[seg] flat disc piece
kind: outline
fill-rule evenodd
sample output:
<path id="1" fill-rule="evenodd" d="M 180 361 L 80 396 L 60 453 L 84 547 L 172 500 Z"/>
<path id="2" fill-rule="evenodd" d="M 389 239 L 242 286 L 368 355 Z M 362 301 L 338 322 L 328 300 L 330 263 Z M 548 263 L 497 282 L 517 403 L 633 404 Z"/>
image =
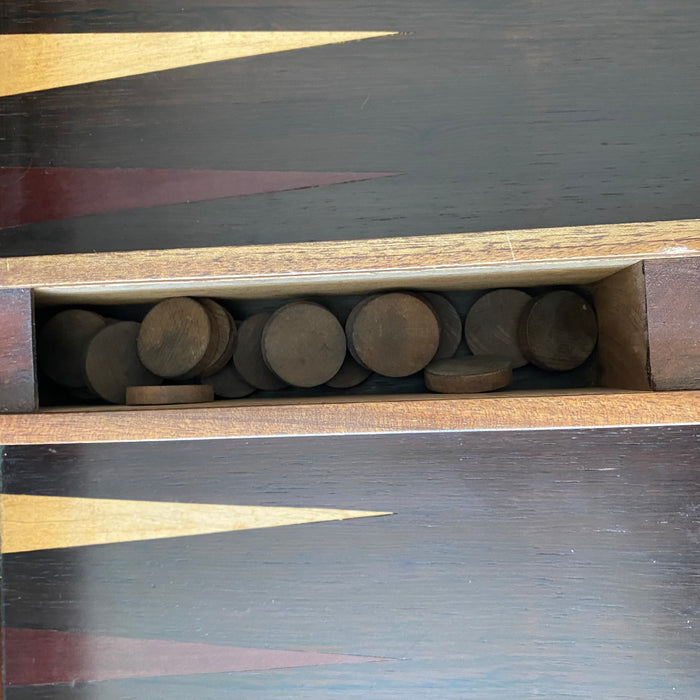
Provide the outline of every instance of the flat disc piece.
<path id="1" fill-rule="evenodd" d="M 556 371 L 566 371 L 579 367 L 591 354 L 597 341 L 597 322 L 595 312 L 586 299 L 573 291 L 561 290 L 548 293 L 531 301 L 521 319 L 519 329 L 519 339 L 522 352 L 529 361 L 541 368 Z"/>
<path id="2" fill-rule="evenodd" d="M 343 364 L 346 353 L 346 337 L 342 326 L 335 316 L 322 305 L 306 301 L 287 304 L 275 311 L 266 323 L 262 337 L 262 349 L 265 362 L 274 373 L 289 384 L 299 387 L 313 387 L 324 383 L 333 378 Z"/>
<path id="3" fill-rule="evenodd" d="M 500 289 L 486 293 L 475 302 L 467 314 L 465 322 L 465 337 L 468 347 L 474 355 L 495 355 L 509 358 L 514 369 L 526 365 L 528 361 L 521 351 L 518 340 L 519 323 L 524 310 L 532 299 L 529 294 L 515 289 Z"/>
<path id="4" fill-rule="evenodd" d="M 360 364 L 384 376 L 395 377 L 409 376 L 423 369 L 434 357 L 439 345 L 440 331 L 436 316 L 428 304 L 417 295 L 400 292 L 393 292 L 369 297 L 355 306 L 347 320 L 346 331 L 350 352 Z"/>
<path id="5" fill-rule="evenodd" d="M 106 326 L 105 318 L 96 313 L 84 310 L 74 309 L 60 312 L 51 318 L 43 327 L 38 335 L 37 356 L 39 366 L 45 374 L 58 384 L 65 387 L 78 389 L 85 387 L 84 365 L 87 346 L 96 333 Z"/>
<path id="6" fill-rule="evenodd" d="M 261 341 L 264 327 L 271 315 L 267 313 L 260 313 L 243 320 L 238 329 L 238 341 L 233 357 L 233 362 L 235 367 L 246 382 L 259 389 L 269 391 L 277 391 L 288 385 L 273 373 L 266 364 L 263 358 L 261 346 Z"/>
<path id="7" fill-rule="evenodd" d="M 201 371 L 198 376 L 205 377 L 218 373 L 231 360 L 237 340 L 237 327 L 230 313 L 222 306 L 213 300 L 206 298 L 196 300 L 200 302 L 210 315 L 213 325 L 214 334 L 213 341 L 215 343 L 213 351 L 214 357 L 210 364 Z"/>
<path id="8" fill-rule="evenodd" d="M 85 363 L 85 371 L 89 387 L 103 399 L 112 403 L 124 404 L 126 399 L 126 387 L 136 385 L 155 385 L 161 382 L 160 378 L 148 371 L 140 361 L 137 351 L 137 340 L 140 324 L 135 322 L 118 322 L 105 327 L 95 335 L 88 345 Z"/>
<path id="9" fill-rule="evenodd" d="M 142 362 L 150 371 L 159 376 L 169 378 L 184 378 L 195 376 L 213 362 L 217 344 L 213 336 L 215 332 L 214 324 L 209 313 L 199 301 L 186 297 L 168 299 L 160 302 L 151 309 L 142 322 L 138 340 L 138 352 Z"/>
<path id="10" fill-rule="evenodd" d="M 452 304 L 443 296 L 439 294 L 430 292 L 423 292 L 419 295 L 426 300 L 437 317 L 440 330 L 440 335 L 438 348 L 434 357 L 434 360 L 452 357 L 456 352 L 462 337 L 462 324 L 460 316 Z"/>
<path id="11" fill-rule="evenodd" d="M 255 387 L 245 381 L 233 364 L 229 363 L 218 372 L 201 380 L 202 384 L 206 384 L 211 385 L 216 396 L 229 399 L 245 397 L 255 391 Z"/>
<path id="12" fill-rule="evenodd" d="M 337 389 L 345 389 L 355 387 L 367 379 L 372 374 L 371 370 L 361 366 L 356 362 L 352 356 L 348 353 L 340 369 L 335 376 L 326 382 L 327 386 Z"/>
<path id="13" fill-rule="evenodd" d="M 424 377 L 426 386 L 429 390 L 442 393 L 474 393 L 490 391 L 505 387 L 510 383 L 513 374 L 507 358 L 487 356 L 468 356 L 466 357 L 445 359 L 433 362 L 425 368 Z"/>
<path id="14" fill-rule="evenodd" d="M 213 401 L 214 393 L 211 386 L 199 384 L 193 385 L 182 384 L 161 386 L 157 385 L 131 386 L 126 389 L 126 405 L 162 405 L 196 403 Z"/>

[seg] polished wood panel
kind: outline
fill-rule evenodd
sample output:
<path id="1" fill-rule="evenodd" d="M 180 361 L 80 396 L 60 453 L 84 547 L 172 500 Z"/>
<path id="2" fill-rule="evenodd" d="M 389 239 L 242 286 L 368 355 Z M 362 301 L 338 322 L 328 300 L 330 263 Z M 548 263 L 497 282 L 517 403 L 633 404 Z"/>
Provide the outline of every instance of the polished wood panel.
<path id="1" fill-rule="evenodd" d="M 0 287 L 32 286 L 44 302 L 115 303 L 133 301 L 149 301 L 179 293 L 250 298 L 313 293 L 362 293 L 404 285 L 428 289 L 474 289 L 512 284 L 517 286 L 594 282 L 644 258 L 700 255 L 700 220 L 692 220 L 549 229 L 519 230 L 373 240 L 206 249 L 188 249 L 0 259 Z"/>
<path id="2" fill-rule="evenodd" d="M 0 289 L 0 413 L 24 413 L 34 411 L 38 407 L 34 332 L 34 315 L 32 293 L 31 289 Z M 0 443 L 2 438 L 0 430 Z"/>
<path id="3" fill-rule="evenodd" d="M 19 255 L 388 237 L 695 218 L 699 217 L 698 183 L 700 98 L 696 77 L 700 69 L 700 5 L 684 0 L 593 0 L 585 3 L 447 0 L 428 6 L 423 0 L 386 0 L 376 4 L 309 0 L 263 3 L 250 0 L 108 1 L 96 8 L 83 0 L 15 0 L 3 3 L 2 34 L 240 31 L 399 31 L 397 36 L 221 62 L 1 98 L 0 163 L 5 165 L 314 171 L 400 172 L 402 176 L 328 188 L 159 207 L 28 225 L 0 232 L 0 247 L 6 255 Z"/>
<path id="4" fill-rule="evenodd" d="M 695 426 L 635 429 L 338 437 L 109 445 L 64 445 L 6 448 L 3 467 L 4 493 L 59 497 L 172 501 L 281 507 L 357 508 L 395 512 L 394 516 L 4 555 L 3 580 L 4 619 L 8 627 L 114 638 L 129 639 L 381 657 L 381 662 L 230 673 L 193 674 L 193 663 L 166 677 L 132 678 L 155 664 L 147 642 L 135 642 L 142 653 L 126 670 L 133 676 L 91 684 L 9 687 L 9 699 L 134 697 L 217 700 L 223 697 L 390 698 L 501 699 L 505 697 L 694 698 L 700 691 L 697 645 L 698 553 L 696 533 L 700 431 Z M 111 666 L 98 641 L 83 660 L 107 674 Z M 80 665 L 81 655 L 45 656 L 42 668 Z"/>
<path id="5" fill-rule="evenodd" d="M 22 34 L 9 34 L 0 36 L 0 61 L 5 67 L 0 82 L 0 97 L 142 74 L 200 64 L 383 36 L 387 36 L 390 32 L 277 32 L 174 32 Z"/>
<path id="6" fill-rule="evenodd" d="M 250 438 L 254 437 L 459 431 L 489 431 L 657 425 L 690 425 L 700 423 L 700 392 L 651 393 L 577 389 L 566 391 L 544 391 L 461 395 L 448 399 L 431 395 L 375 396 L 305 399 L 247 399 L 217 402 L 217 406 L 200 404 L 193 408 L 143 407 L 116 408 L 112 410 L 56 409 L 35 414 L 0 416 L 0 433 L 4 444 L 71 443 L 193 439 L 217 437 Z"/>
<path id="7" fill-rule="evenodd" d="M 173 503 L 136 500 L 95 499 L 3 494 L 0 501 L 0 520 L 2 531 L 2 553 L 11 553 L 173 537 L 178 537 L 239 530 L 287 526 L 297 524 L 392 514 L 374 512 L 332 509 L 255 507 L 235 505 L 225 506 L 195 503 Z"/>
<path id="8" fill-rule="evenodd" d="M 700 389 L 700 257 L 675 260 L 646 262 L 644 268 L 647 296 L 647 313 L 649 332 L 649 357 L 651 380 L 654 388 L 658 390 Z"/>

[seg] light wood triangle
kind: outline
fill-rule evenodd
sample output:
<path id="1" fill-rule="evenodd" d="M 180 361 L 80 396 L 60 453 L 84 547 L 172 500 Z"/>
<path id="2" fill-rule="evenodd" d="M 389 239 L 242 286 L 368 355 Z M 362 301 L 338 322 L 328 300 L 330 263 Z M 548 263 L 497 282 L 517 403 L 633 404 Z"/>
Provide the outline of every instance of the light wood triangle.
<path id="1" fill-rule="evenodd" d="M 98 81 L 205 63 L 391 35 L 396 32 L 374 31 L 263 31 L 218 32 L 197 32 L 22 34 L 0 35 L 0 96 L 4 96 Z"/>
<path id="2" fill-rule="evenodd" d="M 22 495 L 1 495 L 1 529 L 2 553 L 8 553 L 196 535 L 375 516 L 392 514 L 388 512 L 286 507 L 268 507 L 61 497 Z"/>

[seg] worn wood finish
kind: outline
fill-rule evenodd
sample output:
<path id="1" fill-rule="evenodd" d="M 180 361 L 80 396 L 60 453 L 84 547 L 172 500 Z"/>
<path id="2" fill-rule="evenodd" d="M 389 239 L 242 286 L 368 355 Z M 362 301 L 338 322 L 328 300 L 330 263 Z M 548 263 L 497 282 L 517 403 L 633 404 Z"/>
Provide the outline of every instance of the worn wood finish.
<path id="1" fill-rule="evenodd" d="M 193 378 L 210 366 L 216 358 L 218 347 L 218 328 L 215 317 L 197 300 L 189 298 L 174 298 L 165 300 L 157 304 L 147 313 L 142 322 L 138 337 L 138 355 L 143 365 L 158 376 L 168 378 Z"/>
<path id="2" fill-rule="evenodd" d="M 700 258 L 690 258 L 684 260 L 650 261 L 644 265 L 647 300 L 647 314 L 649 345 L 649 362 L 652 386 L 657 390 L 700 389 Z"/>
<path id="3" fill-rule="evenodd" d="M 324 306 L 311 302 L 299 301 L 283 305 L 272 314 L 264 326 L 261 341 L 261 348 L 265 362 L 270 369 L 287 384 L 300 387 L 312 387 L 320 385 L 333 378 L 343 364 L 347 348 L 345 330 L 335 316 Z"/>
<path id="4" fill-rule="evenodd" d="M 272 400 L 241 399 L 232 403 L 188 409 L 132 407 L 128 410 L 54 410 L 35 414 L 0 416 L 0 434 L 5 445 L 20 444 L 168 440 L 215 437 L 242 437 L 394 433 L 456 431 L 487 431 L 686 424 L 700 423 L 700 392 L 648 393 L 580 389 L 566 392 L 533 392 L 484 394 L 474 398 L 446 399 L 434 396 L 364 397 L 353 396 L 306 400 L 295 398 Z"/>
<path id="5" fill-rule="evenodd" d="M 368 369 L 356 362 L 350 353 L 347 353 L 344 361 L 340 368 L 334 377 L 329 380 L 326 385 L 332 388 L 339 389 L 346 389 L 354 387 L 362 383 L 373 373 Z"/>
<path id="6" fill-rule="evenodd" d="M 216 396 L 229 399 L 246 397 L 257 389 L 248 383 L 240 374 L 231 361 L 223 368 L 218 372 L 201 380 L 202 383 L 211 385 Z"/>
<path id="7" fill-rule="evenodd" d="M 366 298 L 355 306 L 346 322 L 347 347 L 356 361 L 363 366 L 379 374 L 390 377 L 406 377 L 422 370 L 434 357 L 440 343 L 440 329 L 437 316 L 428 302 L 420 295 L 398 292 L 374 295 Z"/>
<path id="8" fill-rule="evenodd" d="M 469 310 L 465 319 L 464 329 L 465 339 L 471 352 L 476 355 L 500 355 L 509 359 L 513 369 L 525 366 L 529 362 L 523 355 L 518 342 L 518 329 L 523 312 L 532 299 L 531 295 L 520 290 L 510 289 L 500 289 L 488 292 L 478 299 Z"/>
<path id="9" fill-rule="evenodd" d="M 529 301 L 523 312 L 518 327 L 518 340 L 521 351 L 528 361 L 545 370 L 560 371 L 571 370 L 583 364 L 591 355 L 596 345 L 598 332 L 596 315 L 590 303 L 578 293 L 567 290 L 555 290 Z"/>
<path id="10" fill-rule="evenodd" d="M 265 363 L 261 346 L 264 327 L 272 314 L 263 312 L 246 318 L 239 326 L 238 342 L 233 357 L 233 364 L 246 382 L 259 389 L 268 390 L 278 390 L 287 386 L 286 382 L 275 375 Z"/>
<path id="11" fill-rule="evenodd" d="M 451 302 L 442 295 L 431 292 L 424 292 L 420 296 L 427 301 L 437 318 L 440 332 L 438 348 L 433 359 L 444 359 L 452 357 L 456 352 L 461 341 L 463 327 L 461 318 Z"/>
<path id="12" fill-rule="evenodd" d="M 207 249 L 189 249 L 0 259 L 0 287 L 33 287 L 42 303 L 114 303 L 162 299 L 175 294 L 248 298 L 320 293 L 361 293 L 409 284 L 415 289 L 475 289 L 492 287 L 595 282 L 640 260 L 674 256 L 700 255 L 700 220 L 691 220 L 563 228 L 503 231 L 387 239 Z"/>
<path id="13" fill-rule="evenodd" d="M 30 412 L 36 410 L 38 406 L 34 332 L 34 315 L 32 293 L 30 289 L 0 289 L 0 413 L 15 412 Z M 2 431 L 0 431 L 0 444 L 2 441 Z"/>
<path id="14" fill-rule="evenodd" d="M 37 358 L 39 367 L 44 374 L 61 386 L 77 389 L 86 388 L 85 367 L 85 360 L 88 344 L 97 332 L 103 329 L 107 323 L 105 319 L 95 312 L 79 309 L 69 309 L 58 313 L 42 326 L 38 333 L 37 342 Z"/>
<path id="15" fill-rule="evenodd" d="M 125 404 L 127 387 L 137 385 L 155 385 L 162 383 L 162 379 L 148 370 L 142 363 L 137 352 L 137 342 L 140 326 L 137 322 L 124 321 L 108 325 L 96 334 L 88 344 L 85 357 L 85 375 L 89 389 L 106 401 L 116 404 Z"/>
<path id="16" fill-rule="evenodd" d="M 2 580 L 5 624 L 44 654 L 40 679 L 51 669 L 58 680 L 66 664 L 103 676 L 102 682 L 6 688 L 9 700 L 145 697 L 176 700 L 240 698 L 442 698 L 446 700 L 560 697 L 660 699 L 697 697 L 700 690 L 697 644 L 700 552 L 696 540 L 700 432 L 696 426 L 614 430 L 504 433 L 498 436 L 475 433 L 80 446 L 58 445 L 6 449 L 3 462 L 3 491 L 12 498 L 67 498 L 83 500 L 82 515 L 95 500 L 140 513 L 137 519 L 110 517 L 104 525 L 152 528 L 146 501 L 157 501 L 161 511 L 224 510 L 229 507 L 360 510 L 394 515 L 180 537 L 5 554 Z M 194 650 L 179 669 L 164 661 L 178 654 L 143 640 L 218 645 L 221 654 L 231 647 L 365 656 L 377 662 L 244 672 L 208 666 Z M 52 653 L 36 630 L 86 635 L 72 653 Z M 114 678 L 114 644 L 105 649 L 104 637 L 119 638 L 133 649 L 121 678 Z M 123 678 L 145 671 L 150 678 Z"/>
<path id="17" fill-rule="evenodd" d="M 626 389 L 647 390 L 651 389 L 649 374 L 649 350 L 648 346 L 646 289 L 643 263 L 637 263 L 596 284 L 593 289 L 594 302 L 598 324 L 598 341 L 599 381 L 602 386 Z"/>
<path id="18" fill-rule="evenodd" d="M 424 370 L 425 383 L 428 390 L 441 393 L 461 394 L 485 392 L 492 391 L 506 387 L 512 379 L 512 368 L 508 358 L 487 356 L 469 356 L 467 357 L 451 358 L 431 362 Z"/>
<path id="19" fill-rule="evenodd" d="M 198 375 L 202 377 L 207 377 L 215 374 L 231 361 L 237 342 L 237 329 L 234 319 L 224 307 L 213 300 L 206 298 L 200 298 L 198 302 L 204 306 L 211 318 L 217 343 L 214 355 L 215 359 Z"/>
<path id="20" fill-rule="evenodd" d="M 166 405 L 200 403 L 210 402 L 214 400 L 214 392 L 213 387 L 207 384 L 180 384 L 172 385 L 130 386 L 126 388 L 125 401 L 126 405 Z"/>

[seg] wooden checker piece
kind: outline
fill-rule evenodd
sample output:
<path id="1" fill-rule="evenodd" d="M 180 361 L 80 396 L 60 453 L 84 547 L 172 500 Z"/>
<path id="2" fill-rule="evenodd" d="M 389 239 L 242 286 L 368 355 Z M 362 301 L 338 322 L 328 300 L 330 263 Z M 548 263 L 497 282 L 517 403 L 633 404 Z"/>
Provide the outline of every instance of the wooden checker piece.
<path id="1" fill-rule="evenodd" d="M 423 292 L 419 295 L 427 301 L 437 318 L 440 330 L 440 334 L 438 348 L 433 359 L 445 359 L 454 356 L 461 341 L 463 328 L 460 316 L 450 301 L 440 294 L 429 292 Z"/>
<path id="2" fill-rule="evenodd" d="M 261 345 L 264 359 L 268 367 L 278 376 L 288 384 L 299 387 L 314 387 L 326 382 L 334 377 L 344 362 L 347 347 L 345 333 L 342 326 L 335 316 L 325 307 L 313 302 L 300 301 L 287 304 L 276 310 L 270 317 L 264 327 Z"/>
<path id="3" fill-rule="evenodd" d="M 196 299 L 202 304 L 209 314 L 213 324 L 215 342 L 216 344 L 214 360 L 199 373 L 199 377 L 207 377 L 215 374 L 224 368 L 232 358 L 237 340 L 237 328 L 234 320 L 231 315 L 223 306 L 211 299 L 205 298 Z"/>
<path id="4" fill-rule="evenodd" d="M 155 305 L 148 313 L 142 322 L 138 340 L 138 352 L 142 362 L 149 370 L 160 377 L 188 379 L 196 376 L 212 364 L 219 346 L 216 325 L 207 309 L 195 299 L 184 297 L 164 300 Z"/>
<path id="5" fill-rule="evenodd" d="M 557 290 L 543 295 L 531 301 L 525 309 L 519 325 L 519 343 L 524 356 L 532 363 L 540 368 L 555 371 L 566 371 L 574 369 L 584 363 L 592 353 L 597 340 L 597 320 L 594 310 L 587 300 L 577 293 L 567 290 Z"/>
<path id="6" fill-rule="evenodd" d="M 466 317 L 464 331 L 467 344 L 473 355 L 493 355 L 505 357 L 510 360 L 512 368 L 519 368 L 529 363 L 520 348 L 518 332 L 520 319 L 525 309 L 532 299 L 531 295 L 516 289 L 499 289 L 485 293 L 473 304 Z"/>
<path id="7" fill-rule="evenodd" d="M 238 341 L 233 357 L 233 362 L 235 367 L 246 382 L 260 390 L 273 391 L 285 388 L 288 384 L 270 370 L 263 359 L 261 344 L 263 330 L 271 314 L 263 312 L 245 319 L 238 328 Z"/>
<path id="8" fill-rule="evenodd" d="M 327 381 L 326 385 L 335 389 L 346 389 L 354 387 L 360 384 L 368 378 L 372 373 L 370 370 L 362 366 L 355 361 L 351 354 L 348 353 L 341 367 L 333 378 Z"/>
<path id="9" fill-rule="evenodd" d="M 85 362 L 85 373 L 89 388 L 103 399 L 112 403 L 123 404 L 126 400 L 126 387 L 136 385 L 158 385 L 162 380 L 142 365 L 137 352 L 137 339 L 141 325 L 137 322 L 123 321 L 106 326 L 94 336 L 88 345 Z"/>
<path id="10" fill-rule="evenodd" d="M 466 356 L 466 357 L 443 359 L 431 363 L 425 368 L 424 375 L 426 387 L 432 391 L 442 393 L 477 393 L 491 391 L 502 388 L 508 385 L 512 378 L 512 371 L 509 360 L 505 358 L 492 356 Z"/>
<path id="11" fill-rule="evenodd" d="M 440 331 L 436 315 L 426 301 L 414 294 L 402 292 L 392 292 L 368 297 L 354 307 L 347 320 L 346 329 L 349 349 L 356 361 L 375 372 L 388 377 L 405 377 L 420 371 L 432 360 L 439 346 Z"/>
<path id="12" fill-rule="evenodd" d="M 153 385 L 131 386 L 126 388 L 126 405 L 160 405 L 183 404 L 209 402 L 214 400 L 214 391 L 211 385 L 195 384 L 182 384 L 178 385 Z"/>
<path id="13" fill-rule="evenodd" d="M 47 376 L 61 386 L 74 389 L 83 389 L 86 384 L 84 370 L 85 356 L 88 345 L 97 332 L 103 329 L 107 324 L 104 318 L 95 312 L 77 309 L 72 309 L 57 313 L 45 324 L 38 335 L 37 350 L 38 365 Z"/>
<path id="14" fill-rule="evenodd" d="M 241 375 L 231 361 L 218 372 L 201 380 L 202 384 L 207 384 L 212 386 L 215 395 L 220 397 L 229 399 L 240 398 L 247 396 L 254 392 L 256 388 L 247 382 Z"/>

